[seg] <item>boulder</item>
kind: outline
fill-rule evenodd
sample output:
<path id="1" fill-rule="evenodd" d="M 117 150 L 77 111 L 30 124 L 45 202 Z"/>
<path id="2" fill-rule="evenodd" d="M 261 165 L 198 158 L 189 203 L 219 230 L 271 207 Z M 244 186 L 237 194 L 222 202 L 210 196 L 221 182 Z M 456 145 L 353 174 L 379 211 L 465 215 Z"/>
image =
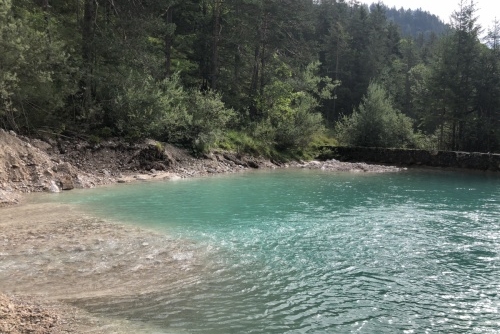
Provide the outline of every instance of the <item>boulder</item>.
<path id="1" fill-rule="evenodd" d="M 64 175 L 60 176 L 58 181 L 59 181 L 60 188 L 63 190 L 71 190 L 75 188 L 72 178 L 68 175 Z"/>
<path id="2" fill-rule="evenodd" d="M 55 181 L 51 180 L 46 190 L 49 192 L 54 193 L 59 193 L 61 191 L 57 185 Z"/>

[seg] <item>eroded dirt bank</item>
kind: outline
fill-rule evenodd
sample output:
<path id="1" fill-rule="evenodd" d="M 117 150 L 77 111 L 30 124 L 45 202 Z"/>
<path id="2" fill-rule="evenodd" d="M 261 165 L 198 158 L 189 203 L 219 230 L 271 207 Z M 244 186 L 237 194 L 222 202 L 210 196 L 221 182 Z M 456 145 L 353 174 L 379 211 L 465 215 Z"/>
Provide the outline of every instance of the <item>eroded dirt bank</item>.
<path id="1" fill-rule="evenodd" d="M 21 202 L 21 193 L 40 192 L 56 192 L 80 188 L 90 188 L 100 185 L 137 180 L 180 178 L 241 171 L 249 168 L 276 167 L 276 165 L 264 159 L 242 156 L 226 152 L 217 152 L 195 158 L 186 151 L 170 145 L 150 140 L 132 144 L 117 140 L 104 141 L 98 144 L 75 138 L 63 138 L 55 139 L 47 137 L 43 140 L 23 137 L 0 129 L 0 207 Z"/>
<path id="2" fill-rule="evenodd" d="M 55 138 L 34 139 L 21 136 L 0 129 L 0 207 L 19 203 L 22 198 L 21 193 L 40 192 L 57 192 L 80 188 L 91 188 L 96 186 L 119 182 L 129 182 L 134 180 L 169 179 L 202 176 L 221 173 L 229 173 L 258 168 L 295 167 L 320 169 L 328 171 L 377 172 L 388 172 L 400 170 L 393 167 L 344 162 L 333 160 L 303 163 L 277 164 L 266 159 L 225 152 L 215 152 L 195 158 L 186 151 L 170 145 L 150 140 L 132 144 L 117 140 L 104 141 L 98 144 L 75 138 Z"/>

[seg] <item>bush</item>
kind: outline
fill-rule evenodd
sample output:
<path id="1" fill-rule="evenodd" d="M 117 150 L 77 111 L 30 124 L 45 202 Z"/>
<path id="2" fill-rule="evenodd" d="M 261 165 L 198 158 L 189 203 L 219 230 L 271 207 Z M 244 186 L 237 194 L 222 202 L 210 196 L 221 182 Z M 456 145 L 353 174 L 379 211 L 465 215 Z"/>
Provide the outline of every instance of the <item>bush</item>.
<path id="1" fill-rule="evenodd" d="M 197 150 L 203 151 L 209 148 L 223 136 L 234 115 L 231 109 L 226 108 L 219 95 L 212 92 L 203 93 L 196 90 L 186 90 L 180 83 L 179 75 L 175 75 L 168 79 L 158 82 L 150 76 L 140 79 L 140 74 L 131 73 L 125 83 L 125 89 L 116 98 L 112 109 L 117 120 L 116 124 L 120 132 L 128 138 L 140 138 L 149 137 L 173 143 L 188 145 Z"/>
<path id="2" fill-rule="evenodd" d="M 263 95 L 259 97 L 258 105 L 263 114 L 262 118 L 253 125 L 253 135 L 263 141 L 281 151 L 290 150 L 295 151 L 308 147 L 314 138 L 324 133 L 325 129 L 322 116 L 317 110 L 323 100 L 331 98 L 331 92 L 336 85 L 326 78 L 322 78 L 316 75 L 320 63 L 313 63 L 308 66 L 296 79 L 291 75 L 276 79 L 265 87 Z"/>
<path id="3" fill-rule="evenodd" d="M 122 91 L 118 93 L 110 107 L 112 117 L 121 135 L 134 139 L 149 137 L 157 138 L 166 136 L 170 140 L 174 141 L 179 139 L 179 129 L 189 123 L 189 117 L 187 110 L 186 94 L 177 77 L 158 82 L 150 76 L 144 76 L 138 73 L 131 72 L 124 81 Z"/>
<path id="4" fill-rule="evenodd" d="M 349 116 L 345 116 L 336 124 L 336 135 L 340 143 L 349 146 L 380 147 L 396 147 L 400 148 L 411 147 L 415 147 L 416 142 L 411 119 L 403 114 L 398 110 L 394 109 L 385 91 L 379 84 L 371 83 L 368 88 L 367 96 L 364 96 L 358 110 L 356 110 Z"/>
<path id="5" fill-rule="evenodd" d="M 191 90 L 188 99 L 189 106 L 188 113 L 190 116 L 189 130 L 190 136 L 189 140 L 194 144 L 194 148 L 199 151 L 205 151 L 211 148 L 214 144 L 222 139 L 226 134 L 230 124 L 235 115 L 234 111 L 225 107 L 221 99 L 220 95 L 213 92 L 209 92 L 203 93 L 197 90 Z"/>
<path id="6" fill-rule="evenodd" d="M 217 146 L 222 149 L 239 153 L 246 153 L 258 156 L 263 156 L 267 157 L 271 156 L 270 146 L 258 138 L 255 137 L 244 131 L 238 131 L 230 130 L 221 140 L 216 143 Z"/>

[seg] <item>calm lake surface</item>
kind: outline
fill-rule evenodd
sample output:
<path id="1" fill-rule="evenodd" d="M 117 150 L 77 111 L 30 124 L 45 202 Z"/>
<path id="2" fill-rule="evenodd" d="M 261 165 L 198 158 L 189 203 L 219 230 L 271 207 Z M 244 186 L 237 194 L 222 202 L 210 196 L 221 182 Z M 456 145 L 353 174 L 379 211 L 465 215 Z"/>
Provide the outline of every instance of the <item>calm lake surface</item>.
<path id="1" fill-rule="evenodd" d="M 383 174 L 360 174 L 297 170 L 278 170 L 186 180 L 123 185 L 51 196 L 51 200 L 81 204 L 98 215 L 154 229 L 180 239 L 190 240 L 208 255 L 208 260 L 172 288 L 120 301 L 89 301 L 80 305 L 94 312 L 124 318 L 155 327 L 159 333 L 485 333 L 500 332 L 500 179 L 499 175 L 432 171 L 411 171 Z"/>

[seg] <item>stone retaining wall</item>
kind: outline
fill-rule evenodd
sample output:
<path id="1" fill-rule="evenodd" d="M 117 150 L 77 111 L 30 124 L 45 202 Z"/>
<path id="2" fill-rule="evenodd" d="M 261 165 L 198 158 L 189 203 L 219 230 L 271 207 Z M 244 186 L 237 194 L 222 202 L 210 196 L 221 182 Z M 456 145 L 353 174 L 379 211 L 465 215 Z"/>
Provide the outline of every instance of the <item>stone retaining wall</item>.
<path id="1" fill-rule="evenodd" d="M 342 161 L 351 161 L 362 162 L 383 163 L 399 165 L 407 165 L 441 167 L 460 168 L 480 170 L 500 171 L 500 154 L 495 154 L 472 152 L 440 151 L 413 150 L 407 149 L 368 148 L 366 147 L 333 147 L 327 146 L 322 149 L 322 154 L 317 158 L 321 160 L 334 159 Z"/>

